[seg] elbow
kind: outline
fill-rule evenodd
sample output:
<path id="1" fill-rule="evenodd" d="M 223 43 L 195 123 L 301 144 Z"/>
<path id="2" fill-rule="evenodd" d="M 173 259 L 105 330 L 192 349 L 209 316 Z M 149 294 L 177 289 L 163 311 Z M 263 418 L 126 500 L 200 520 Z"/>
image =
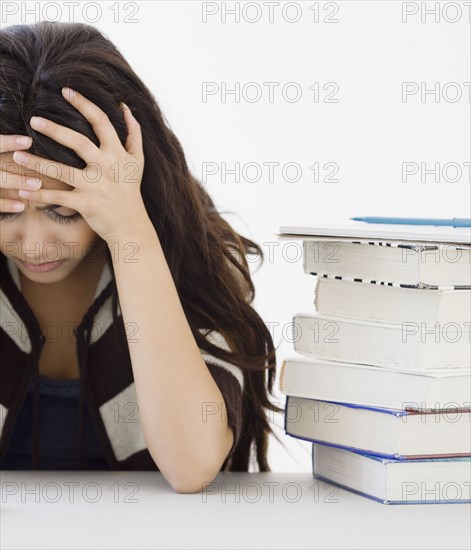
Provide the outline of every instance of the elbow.
<path id="1" fill-rule="evenodd" d="M 213 482 L 220 472 L 221 466 L 220 460 L 216 465 L 212 465 L 212 467 L 197 475 L 195 473 L 195 468 L 190 467 L 186 469 L 184 474 L 169 476 L 167 479 L 169 483 L 175 492 L 184 494 L 197 493 L 202 492 L 207 486 Z"/>
<path id="2" fill-rule="evenodd" d="M 201 476 L 198 478 L 169 480 L 169 483 L 175 492 L 181 494 L 190 494 L 199 493 L 204 490 L 207 485 L 213 482 L 213 480 L 218 476 L 219 470 L 212 475 L 208 476 Z"/>
<path id="3" fill-rule="evenodd" d="M 172 487 L 175 492 L 179 494 L 192 494 L 200 492 L 203 488 L 198 485 L 180 484 L 171 484 Z"/>
<path id="4" fill-rule="evenodd" d="M 227 437 L 222 449 L 219 450 L 218 459 L 208 469 L 208 464 L 205 464 L 205 471 L 197 475 L 194 461 L 190 465 L 186 464 L 181 470 L 179 474 L 171 473 L 167 473 L 165 469 L 160 466 L 159 468 L 167 480 L 170 485 L 176 493 L 186 494 L 197 493 L 203 491 L 207 485 L 211 484 L 220 472 L 223 464 L 231 450 L 234 442 L 234 433 L 232 428 L 227 427 Z M 154 457 L 154 461 L 158 464 L 158 462 Z"/>
<path id="5" fill-rule="evenodd" d="M 212 483 L 219 473 L 224 462 L 232 448 L 234 440 L 234 434 L 232 428 L 227 427 L 227 439 L 223 450 L 215 464 L 214 464 L 202 474 L 195 475 L 195 471 L 194 464 L 185 468 L 185 473 L 177 475 L 171 475 L 165 476 L 167 480 L 176 493 L 187 494 L 198 493 L 204 490 L 208 484 Z"/>

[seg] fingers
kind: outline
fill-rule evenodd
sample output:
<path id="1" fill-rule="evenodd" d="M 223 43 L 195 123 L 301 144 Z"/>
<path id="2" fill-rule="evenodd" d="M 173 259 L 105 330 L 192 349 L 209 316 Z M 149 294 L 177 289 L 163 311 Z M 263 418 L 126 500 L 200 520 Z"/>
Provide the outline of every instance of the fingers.
<path id="1" fill-rule="evenodd" d="M 110 150 L 117 149 L 121 147 L 120 141 L 115 129 L 106 113 L 96 105 L 75 90 L 64 87 L 62 90 L 63 97 L 84 116 L 91 125 L 95 134 L 100 142 L 100 147 Z"/>
<path id="2" fill-rule="evenodd" d="M 128 130 L 128 134 L 125 145 L 126 151 L 143 163 L 144 162 L 143 145 L 141 128 L 139 123 L 128 106 L 122 101 L 121 106 Z"/>
<path id="3" fill-rule="evenodd" d="M 75 151 L 87 164 L 91 164 L 99 152 L 99 148 L 89 139 L 82 134 L 69 128 L 58 124 L 46 118 L 34 116 L 29 120 L 32 128 L 47 136 L 57 142 Z"/>
<path id="4" fill-rule="evenodd" d="M 32 138 L 27 136 L 13 135 L 0 135 L 0 153 L 3 153 L 11 151 L 27 149 L 32 146 Z"/>
<path id="5" fill-rule="evenodd" d="M 41 185 L 41 179 L 34 177 L 27 177 L 23 174 L 16 174 L 1 170 L 0 171 L 0 189 L 27 189 L 25 190 L 38 189 Z"/>
<path id="6" fill-rule="evenodd" d="M 41 190 L 24 192 L 25 193 L 20 196 L 33 201 L 64 206 L 64 207 L 81 212 L 83 208 L 80 204 L 80 195 L 75 191 L 51 189 L 39 189 Z"/>
<path id="7" fill-rule="evenodd" d="M 15 201 L 14 199 L 9 199 L 0 197 L 0 212 L 11 213 L 16 213 L 22 211 L 24 208 L 24 203 L 19 201 Z"/>
<path id="8" fill-rule="evenodd" d="M 55 179 L 62 181 L 72 186 L 77 187 L 84 186 L 87 184 L 83 175 L 83 171 L 61 163 L 53 163 L 49 160 L 30 153 L 17 151 L 13 153 L 13 161 L 19 166 L 23 166 L 24 169 L 30 169 L 38 173 L 46 176 L 50 171 L 51 165 L 55 168 L 57 173 L 54 175 Z"/>
<path id="9" fill-rule="evenodd" d="M 38 178 L 26 178 L 24 174 L 11 173 L 6 171 L 0 170 L 0 191 L 3 189 L 15 189 L 15 190 L 31 188 L 28 183 Z M 7 153 L 18 150 L 24 150 L 29 148 L 32 144 L 32 140 L 29 136 L 11 135 L 0 135 L 0 153 Z M 0 212 L 5 213 L 17 213 L 23 211 L 25 207 L 24 202 L 10 198 L 0 197 Z M 41 186 L 41 182 L 35 186 L 36 189 Z M 23 141 L 23 143 L 18 143 L 18 140 Z"/>
<path id="10" fill-rule="evenodd" d="M 32 177 L 25 178 L 25 175 L 15 174 L 0 170 L 0 191 L 3 189 L 13 189 L 18 190 L 22 189 L 29 190 L 34 189 L 36 190 L 40 188 L 42 183 L 40 179 Z M 22 211 L 24 208 L 24 203 L 12 198 L 0 197 L 0 212 L 9 212 L 13 213 Z"/>

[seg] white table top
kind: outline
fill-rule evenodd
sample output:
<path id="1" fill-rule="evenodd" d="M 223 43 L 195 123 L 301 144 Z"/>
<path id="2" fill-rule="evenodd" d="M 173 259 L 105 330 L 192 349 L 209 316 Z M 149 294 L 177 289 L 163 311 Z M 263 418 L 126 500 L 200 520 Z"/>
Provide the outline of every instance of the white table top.
<path id="1" fill-rule="evenodd" d="M 1 550 L 18 549 L 82 549 L 231 548 L 381 549 L 469 549 L 471 545 L 471 504 L 385 505 L 314 479 L 310 473 L 220 473 L 211 485 L 201 492 L 192 494 L 175 493 L 160 472 L 98 472 L 0 471 L 0 546 Z"/>

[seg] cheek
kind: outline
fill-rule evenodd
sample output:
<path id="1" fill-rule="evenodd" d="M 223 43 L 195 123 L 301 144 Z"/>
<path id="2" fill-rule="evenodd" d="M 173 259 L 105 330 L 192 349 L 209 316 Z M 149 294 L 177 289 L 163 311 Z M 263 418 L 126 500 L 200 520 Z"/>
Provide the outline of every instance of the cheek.
<path id="1" fill-rule="evenodd" d="M 77 229 L 68 236 L 68 242 L 72 241 L 75 245 L 75 255 L 77 259 L 86 257 L 93 253 L 98 244 L 101 240 L 98 234 L 92 231 L 89 226 L 82 221 L 78 223 L 82 226 Z"/>
<path id="2" fill-rule="evenodd" d="M 5 254 L 4 249 L 7 247 L 8 243 L 12 243 L 13 241 L 13 231 L 9 228 L 7 224 L 3 224 L 0 220 L 0 243 L 1 251 Z"/>
<path id="3" fill-rule="evenodd" d="M 90 228 L 86 223 L 82 222 L 80 224 L 81 226 L 77 232 L 77 238 L 85 245 L 89 248 L 99 240 L 99 236 L 94 232 Z"/>

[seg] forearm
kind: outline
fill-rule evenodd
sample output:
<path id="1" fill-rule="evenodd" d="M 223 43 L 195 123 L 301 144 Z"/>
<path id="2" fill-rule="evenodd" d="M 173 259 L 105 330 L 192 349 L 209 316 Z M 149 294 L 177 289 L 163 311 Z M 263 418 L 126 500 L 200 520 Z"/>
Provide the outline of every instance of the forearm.
<path id="1" fill-rule="evenodd" d="M 125 327 L 131 327 L 128 344 L 136 388 L 141 426 L 149 451 L 159 469 L 173 486 L 201 489 L 203 482 L 212 482 L 233 444 L 233 431 L 228 425 L 224 399 L 204 361 L 189 326 L 159 240 L 150 220 L 146 220 L 132 233 L 109 244 L 117 286 L 121 311 Z M 204 415 L 205 405 L 214 405 L 221 414 Z M 129 253 L 137 249 L 136 255 Z"/>

